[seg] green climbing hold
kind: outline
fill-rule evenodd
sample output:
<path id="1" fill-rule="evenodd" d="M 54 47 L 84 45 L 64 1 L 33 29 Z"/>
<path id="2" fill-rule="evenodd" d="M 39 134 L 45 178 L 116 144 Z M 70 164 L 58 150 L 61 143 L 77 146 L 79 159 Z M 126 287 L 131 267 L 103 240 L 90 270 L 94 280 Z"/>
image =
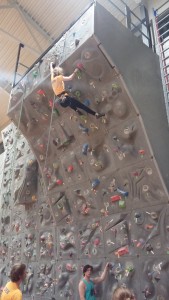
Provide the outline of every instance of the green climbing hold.
<path id="1" fill-rule="evenodd" d="M 56 108 L 52 111 L 59 116 L 60 116 L 60 113 L 59 112 Z"/>
<path id="2" fill-rule="evenodd" d="M 121 208 L 125 208 L 126 206 L 125 200 L 119 200 L 118 204 L 119 202 L 119 207 Z"/>
<path id="3" fill-rule="evenodd" d="M 38 71 L 34 71 L 33 73 L 33 77 L 36 78 L 38 75 Z"/>

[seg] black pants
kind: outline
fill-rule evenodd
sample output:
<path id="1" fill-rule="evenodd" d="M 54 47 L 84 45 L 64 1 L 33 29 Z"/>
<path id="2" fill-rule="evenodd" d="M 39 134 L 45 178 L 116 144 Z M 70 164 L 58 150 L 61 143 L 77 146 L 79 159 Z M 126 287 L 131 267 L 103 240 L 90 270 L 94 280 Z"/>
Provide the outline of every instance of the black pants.
<path id="1" fill-rule="evenodd" d="M 63 107 L 68 107 L 68 106 L 72 109 L 76 111 L 78 110 L 78 108 L 83 110 L 88 113 L 95 116 L 96 112 L 92 110 L 88 107 L 81 103 L 81 102 L 74 98 L 69 96 L 65 96 L 63 100 L 61 99 L 59 102 L 59 104 Z"/>

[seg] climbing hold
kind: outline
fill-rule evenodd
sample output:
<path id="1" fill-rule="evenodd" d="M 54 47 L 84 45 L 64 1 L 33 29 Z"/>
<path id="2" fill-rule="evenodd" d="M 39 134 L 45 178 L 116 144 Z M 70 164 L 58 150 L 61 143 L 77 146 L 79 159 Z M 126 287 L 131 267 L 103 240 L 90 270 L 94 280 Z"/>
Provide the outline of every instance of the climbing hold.
<path id="1" fill-rule="evenodd" d="M 32 201 L 36 201 L 37 199 L 36 195 L 32 195 Z"/>
<path id="2" fill-rule="evenodd" d="M 85 69 L 82 63 L 78 63 L 76 67 L 81 71 L 85 71 Z"/>
<path id="3" fill-rule="evenodd" d="M 84 56 L 85 59 L 87 60 L 91 58 L 92 54 L 90 51 L 85 51 Z"/>
<path id="4" fill-rule="evenodd" d="M 79 45 L 80 41 L 79 39 L 75 39 L 75 46 L 77 47 Z"/>
<path id="5" fill-rule="evenodd" d="M 81 124 L 79 124 L 79 129 L 81 129 L 83 133 L 88 133 L 89 131 L 89 129 L 85 127 Z"/>
<path id="6" fill-rule="evenodd" d="M 83 215 L 87 215 L 89 213 L 90 209 L 87 205 L 88 204 L 83 204 L 82 207 L 81 214 Z"/>
<path id="7" fill-rule="evenodd" d="M 79 69 L 76 73 L 76 77 L 80 80 L 82 78 L 81 73 L 82 73 Z"/>
<path id="8" fill-rule="evenodd" d="M 92 80 L 90 80 L 89 83 L 90 86 L 94 88 L 96 87 L 96 85 L 94 81 Z"/>
<path id="9" fill-rule="evenodd" d="M 149 186 L 147 185 L 143 185 L 142 187 L 142 191 L 145 192 L 147 192 L 149 190 Z"/>
<path id="10" fill-rule="evenodd" d="M 131 174 L 135 177 L 136 177 L 136 179 L 139 177 L 140 173 L 136 171 Z"/>
<path id="11" fill-rule="evenodd" d="M 128 194 L 130 194 L 126 191 L 122 190 L 119 188 L 117 188 L 117 192 L 121 194 L 122 196 L 127 197 L 128 197 Z"/>
<path id="12" fill-rule="evenodd" d="M 96 130 L 100 129 L 93 123 L 91 123 L 90 126 L 91 129 L 93 130 L 97 129 Z"/>
<path id="13" fill-rule="evenodd" d="M 59 109 L 54 108 L 53 112 L 58 116 L 60 116 L 60 114 L 58 110 Z"/>
<path id="14" fill-rule="evenodd" d="M 115 255 L 117 255 L 119 257 L 129 253 L 129 249 L 128 246 L 124 246 L 126 247 L 122 247 L 118 249 L 115 253 Z"/>
<path id="15" fill-rule="evenodd" d="M 55 138 L 54 140 L 53 138 L 53 144 L 56 146 L 58 146 L 59 142 L 60 144 L 60 139 L 59 138 Z"/>
<path id="16" fill-rule="evenodd" d="M 116 82 L 112 84 L 112 89 L 118 89 L 118 87 L 119 87 L 117 83 Z"/>
<path id="17" fill-rule="evenodd" d="M 59 163 L 58 162 L 54 162 L 53 164 L 53 168 L 56 170 L 60 169 L 59 168 Z"/>
<path id="18" fill-rule="evenodd" d="M 122 90 L 118 83 L 113 83 L 112 86 L 112 95 L 115 96 L 121 92 Z"/>
<path id="19" fill-rule="evenodd" d="M 61 179 L 57 179 L 56 182 L 57 185 L 63 185 L 63 181 Z"/>
<path id="20" fill-rule="evenodd" d="M 72 90 L 72 86 L 70 85 L 68 85 L 67 88 L 69 91 L 70 93 Z"/>
<path id="21" fill-rule="evenodd" d="M 93 242 L 94 245 L 97 246 L 100 244 L 100 239 L 98 238 L 96 238 Z"/>
<path id="22" fill-rule="evenodd" d="M 39 95 L 46 96 L 46 94 L 44 90 L 40 89 L 37 91 L 38 96 Z"/>
<path id="23" fill-rule="evenodd" d="M 151 212 L 150 215 L 153 220 L 157 220 L 158 218 L 158 214 L 155 212 Z"/>
<path id="24" fill-rule="evenodd" d="M 111 201 L 114 202 L 121 200 L 121 196 L 119 195 L 115 195 L 111 197 Z"/>
<path id="25" fill-rule="evenodd" d="M 134 219 L 136 224 L 140 225 L 143 224 L 144 220 L 144 214 L 141 212 L 136 212 L 134 217 L 136 217 Z"/>
<path id="26" fill-rule="evenodd" d="M 145 224 L 144 228 L 145 226 L 145 229 L 149 230 L 147 229 L 153 229 L 154 227 L 154 225 L 150 224 Z"/>
<path id="27" fill-rule="evenodd" d="M 84 105 L 89 107 L 91 103 L 92 102 L 88 99 L 85 99 L 83 102 Z"/>
<path id="28" fill-rule="evenodd" d="M 78 117 L 74 115 L 71 115 L 70 118 L 70 120 L 77 121 L 78 119 Z"/>
<path id="29" fill-rule="evenodd" d="M 128 266 L 125 270 L 125 274 L 127 278 L 131 272 L 132 273 L 134 271 L 134 267 L 130 265 L 131 266 Z"/>
<path id="30" fill-rule="evenodd" d="M 83 144 L 82 148 L 82 152 L 84 155 L 88 155 L 87 154 L 89 148 L 89 144 L 85 143 L 86 144 Z"/>
<path id="31" fill-rule="evenodd" d="M 34 71 L 33 74 L 33 78 L 36 78 L 38 75 L 38 71 Z"/>
<path id="32" fill-rule="evenodd" d="M 80 118 L 84 123 L 87 123 L 87 116 L 85 115 L 81 115 Z"/>
<path id="33" fill-rule="evenodd" d="M 104 165 L 102 161 L 100 160 L 95 160 L 94 163 L 95 170 L 97 170 L 98 171 L 103 169 Z"/>
<path id="34" fill-rule="evenodd" d="M 106 100 L 108 98 L 108 94 L 106 90 L 103 90 L 101 96 L 101 98 L 102 102 Z"/>
<path id="35" fill-rule="evenodd" d="M 50 108 L 54 107 L 53 106 L 53 100 L 51 99 L 49 99 L 48 102 Z"/>
<path id="36" fill-rule="evenodd" d="M 137 248 L 143 246 L 145 242 L 142 238 L 140 238 L 136 245 Z"/>
<path id="37" fill-rule="evenodd" d="M 144 149 L 140 149 L 139 151 L 138 149 L 138 152 L 141 157 L 142 158 L 143 158 L 145 154 L 145 150 Z"/>
<path id="38" fill-rule="evenodd" d="M 151 244 L 147 244 L 146 247 L 146 249 L 147 253 L 151 253 L 154 254 L 152 245 Z"/>
<path id="39" fill-rule="evenodd" d="M 67 172 L 69 173 L 73 172 L 73 168 L 74 170 L 73 165 L 69 165 L 67 168 Z"/>
<path id="40" fill-rule="evenodd" d="M 100 184 L 100 180 L 97 178 L 93 180 L 92 183 L 92 188 L 94 189 Z"/>
<path id="41" fill-rule="evenodd" d="M 148 297 L 152 294 L 151 293 L 148 288 L 147 286 L 142 292 L 143 293 L 144 293 L 145 298 L 144 299 L 150 298 Z"/>
<path id="42" fill-rule="evenodd" d="M 82 93 L 78 90 L 74 92 L 74 95 L 78 98 L 80 98 L 81 94 Z"/>
<path id="43" fill-rule="evenodd" d="M 38 146 L 40 149 L 44 149 L 44 144 L 38 144 Z"/>
<path id="44" fill-rule="evenodd" d="M 126 207 L 126 203 L 125 200 L 119 200 L 119 202 L 118 203 L 120 208 L 125 208 Z"/>
<path id="45" fill-rule="evenodd" d="M 96 255 L 97 253 L 97 248 L 95 247 L 93 247 L 92 252 L 93 255 Z"/>

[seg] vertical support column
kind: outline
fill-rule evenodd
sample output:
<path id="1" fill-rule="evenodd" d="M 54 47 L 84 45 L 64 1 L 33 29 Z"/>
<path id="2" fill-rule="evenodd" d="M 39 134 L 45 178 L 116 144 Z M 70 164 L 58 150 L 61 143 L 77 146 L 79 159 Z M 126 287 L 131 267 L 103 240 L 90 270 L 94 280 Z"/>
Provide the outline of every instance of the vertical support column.
<path id="1" fill-rule="evenodd" d="M 132 30 L 131 25 L 131 13 L 130 9 L 126 4 L 125 8 L 126 14 L 126 27 L 131 30 Z"/>
<path id="2" fill-rule="evenodd" d="M 150 25 L 148 13 L 147 9 L 144 4 L 140 5 L 140 11 L 142 22 L 141 26 L 141 30 L 148 38 L 148 39 L 143 35 L 142 34 L 142 39 L 143 43 L 147 45 L 150 48 L 152 48 L 152 41 L 151 36 Z"/>
<path id="3" fill-rule="evenodd" d="M 14 87 L 16 82 L 15 83 L 16 79 L 16 76 L 18 68 L 19 60 L 20 56 L 21 48 L 24 48 L 24 44 L 20 43 L 18 49 L 17 58 L 15 67 L 14 78 L 12 87 Z"/>

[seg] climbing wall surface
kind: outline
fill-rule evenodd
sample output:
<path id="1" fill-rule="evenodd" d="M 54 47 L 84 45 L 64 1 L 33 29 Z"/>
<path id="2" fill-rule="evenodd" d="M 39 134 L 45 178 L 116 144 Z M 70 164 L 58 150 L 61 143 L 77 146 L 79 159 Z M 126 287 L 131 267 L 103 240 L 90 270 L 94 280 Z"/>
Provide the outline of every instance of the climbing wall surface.
<path id="1" fill-rule="evenodd" d="M 105 282 L 96 288 L 98 299 L 111 299 L 112 290 L 118 285 L 126 285 L 134 289 L 138 299 L 167 299 L 169 292 L 167 281 L 169 270 L 169 244 L 168 195 L 163 178 L 166 182 L 163 166 L 161 173 L 156 163 L 160 163 L 157 146 L 154 142 L 153 126 L 161 134 L 157 118 L 162 118 L 163 130 L 165 131 L 167 121 L 163 113 L 163 101 L 157 106 L 156 88 L 158 97 L 161 86 L 157 74 L 149 73 L 142 77 L 141 83 L 135 80 L 135 90 L 125 76 L 122 66 L 115 55 L 116 65 L 113 61 L 113 50 L 99 41 L 103 38 L 97 32 L 99 14 L 105 15 L 105 25 L 109 19 L 117 23 L 101 6 L 92 7 L 72 26 L 43 58 L 12 91 L 9 109 L 9 114 L 15 125 L 10 125 L 3 133 L 6 155 L 1 192 L 1 286 L 5 283 L 10 267 L 15 262 L 22 260 L 28 265 L 28 276 L 23 288 L 26 299 L 78 299 L 78 283 L 82 274 L 82 267 L 87 263 L 94 265 L 94 276 L 100 274 L 106 262 L 110 262 L 109 274 Z M 66 89 L 81 102 L 98 112 L 105 113 L 105 116 L 99 119 L 91 115 L 79 115 L 69 108 L 62 108 L 54 99 L 50 81 L 49 65 L 52 60 L 62 65 L 66 74 L 71 74 L 77 65 L 81 67 L 73 81 L 67 82 Z M 136 49 L 140 46 L 151 58 L 149 64 L 153 62 L 158 66 L 156 56 L 134 37 L 130 36 L 130 41 Z M 144 111 L 139 101 L 141 95 L 134 95 L 145 80 L 146 89 L 143 93 L 144 97 Z M 123 52 L 128 53 L 129 61 L 135 60 L 136 50 L 130 55 L 127 42 L 125 47 L 121 48 L 119 56 L 123 57 Z M 118 45 L 113 40 L 107 27 L 109 35 L 103 34 L 105 40 L 116 49 Z M 152 96 L 152 86 L 146 85 L 147 77 L 151 83 L 156 80 Z M 160 149 L 168 145 L 160 136 Z M 139 59 L 140 69 L 145 62 L 143 54 Z M 154 116 L 147 121 L 147 114 L 152 112 Z M 156 103 L 158 110 L 153 107 Z"/>
<path id="2" fill-rule="evenodd" d="M 0 169 L 3 170 L 4 166 L 5 155 L 4 151 L 0 156 Z M 2 171 L 0 174 L 0 187 L 1 185 L 3 175 Z"/>

